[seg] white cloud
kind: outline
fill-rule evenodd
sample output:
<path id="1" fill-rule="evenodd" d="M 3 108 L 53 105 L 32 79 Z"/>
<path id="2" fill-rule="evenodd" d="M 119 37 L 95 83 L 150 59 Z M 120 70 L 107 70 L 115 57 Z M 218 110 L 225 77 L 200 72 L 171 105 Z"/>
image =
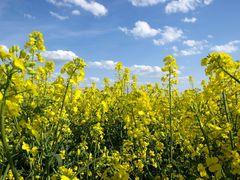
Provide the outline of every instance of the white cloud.
<path id="1" fill-rule="evenodd" d="M 187 13 L 187 12 L 195 10 L 198 6 L 209 5 L 214 1 L 212 0 L 172 0 L 172 1 L 168 3 L 165 7 L 165 12 L 170 14 L 171 13 L 176 13 L 178 12 Z"/>
<path id="2" fill-rule="evenodd" d="M 162 76 L 162 72 L 161 67 L 157 66 L 141 65 L 134 65 L 130 67 L 129 68 L 133 74 L 139 75 L 141 76 L 156 77 L 160 77 Z"/>
<path id="3" fill-rule="evenodd" d="M 105 61 L 91 61 L 88 63 L 87 64 L 88 67 L 98 68 L 103 69 L 114 70 L 115 66 L 117 62 L 111 60 L 107 60 Z"/>
<path id="4" fill-rule="evenodd" d="M 133 29 L 129 29 L 125 27 L 119 27 L 119 30 L 125 33 L 126 34 L 130 34 L 134 36 L 136 38 L 149 38 L 159 35 L 162 37 L 159 39 L 154 39 L 153 41 L 155 45 L 164 45 L 171 42 L 175 41 L 183 37 L 183 32 L 182 30 L 175 27 L 166 26 L 162 29 L 155 29 L 150 26 L 147 22 L 143 21 L 137 21 L 134 26 Z"/>
<path id="5" fill-rule="evenodd" d="M 187 46 L 188 48 L 180 50 L 176 47 L 177 48 L 172 48 L 174 52 L 174 55 L 177 56 L 189 56 L 199 54 L 201 54 L 203 50 L 207 47 L 208 47 L 208 41 L 204 40 L 200 41 L 192 40 L 185 40 L 184 42 L 183 40 L 183 45 Z"/>
<path id="6" fill-rule="evenodd" d="M 108 11 L 107 10 L 103 5 L 94 1 L 91 1 L 89 2 L 85 0 L 64 0 L 71 3 L 77 6 L 79 6 L 85 10 L 91 12 L 93 15 L 98 16 L 102 16 L 106 15 Z"/>
<path id="7" fill-rule="evenodd" d="M 191 18 L 185 17 L 182 21 L 186 23 L 195 23 L 197 20 L 197 18 L 193 17 Z"/>
<path id="8" fill-rule="evenodd" d="M 68 16 L 64 16 L 60 15 L 57 13 L 50 11 L 49 13 L 54 17 L 60 20 L 65 20 L 69 18 Z"/>
<path id="9" fill-rule="evenodd" d="M 213 1 L 214 0 L 204 0 L 204 4 L 207 5 L 211 4 Z"/>
<path id="10" fill-rule="evenodd" d="M 166 26 L 165 26 L 163 31 L 162 29 L 160 33 L 161 37 L 161 38 L 156 40 L 155 38 L 153 41 L 156 46 L 157 45 L 164 45 L 168 43 L 176 41 L 183 37 L 183 31 L 180 29 L 174 27 Z"/>
<path id="11" fill-rule="evenodd" d="M 135 74 L 139 76 L 154 78 L 159 78 L 163 76 L 163 73 L 160 66 L 156 66 L 144 65 L 134 65 L 130 67 L 129 67 L 131 71 L 132 74 Z"/>
<path id="12" fill-rule="evenodd" d="M 63 7 L 71 7 L 71 3 L 70 5 L 67 1 L 66 3 L 66 0 L 45 0 L 50 3 L 51 3 L 56 6 Z"/>
<path id="13" fill-rule="evenodd" d="M 157 66 L 141 65 L 132 65 L 134 66 L 125 67 L 130 69 L 131 73 L 142 76 L 153 77 L 161 77 L 162 75 L 161 67 Z M 87 63 L 87 66 L 90 68 L 97 68 L 101 69 L 114 70 L 117 62 L 115 61 L 109 60 L 105 60 L 107 61 L 91 61 Z"/>
<path id="14" fill-rule="evenodd" d="M 210 34 L 206 37 L 210 38 L 213 38 L 213 35 Z"/>
<path id="15" fill-rule="evenodd" d="M 57 50 L 55 51 L 46 51 L 42 53 L 43 57 L 50 60 L 65 60 L 70 61 L 74 58 L 78 56 L 73 52 L 71 51 Z"/>
<path id="16" fill-rule="evenodd" d="M 189 76 L 181 76 L 179 77 L 178 78 L 178 79 L 181 83 L 185 82 L 189 82 Z"/>
<path id="17" fill-rule="evenodd" d="M 100 78 L 96 77 L 91 77 L 88 79 L 92 82 L 99 82 L 100 80 Z"/>
<path id="18" fill-rule="evenodd" d="M 172 1 L 166 5 L 165 9 L 166 13 L 170 13 L 183 12 L 185 13 L 191 10 L 194 10 L 198 4 L 198 1 L 196 0 L 174 0 L 176 1 Z"/>
<path id="19" fill-rule="evenodd" d="M 175 56 L 189 56 L 199 54 L 201 54 L 202 51 L 196 48 L 187 48 L 189 49 L 184 49 L 174 53 Z"/>
<path id="20" fill-rule="evenodd" d="M 130 66 L 124 66 L 125 68 L 129 68 L 131 72 L 131 74 L 137 74 L 135 75 L 141 76 L 153 78 L 157 78 L 162 77 L 163 73 L 160 66 L 141 65 L 140 65 L 137 64 Z M 105 69 L 110 70 L 114 70 L 117 62 L 115 61 L 109 60 L 105 60 L 107 61 L 101 60 L 103 61 L 93 61 L 87 62 L 87 67 L 92 68 Z M 179 74 L 181 74 L 181 71 L 178 71 Z"/>
<path id="21" fill-rule="evenodd" d="M 185 40 L 184 42 L 183 40 L 183 45 L 185 45 L 189 47 L 199 47 L 197 48 L 201 49 L 209 42 L 205 40 L 200 41 L 192 40 Z"/>
<path id="22" fill-rule="evenodd" d="M 172 49 L 175 53 L 176 52 L 178 51 L 178 47 L 177 46 L 173 46 Z"/>
<path id="23" fill-rule="evenodd" d="M 123 27 L 119 27 L 119 30 L 125 33 L 125 34 L 129 34 L 131 30 L 127 29 L 129 28 Z"/>
<path id="24" fill-rule="evenodd" d="M 102 16 L 106 15 L 108 11 L 105 7 L 105 6 L 99 3 L 94 1 L 80 0 L 46 0 L 49 2 L 57 6 L 78 6 L 87 11 L 91 13 L 96 16 Z"/>
<path id="25" fill-rule="evenodd" d="M 239 40 L 235 40 L 235 41 L 228 42 L 227 44 L 221 45 L 217 45 L 212 47 L 211 50 L 214 51 L 220 52 L 222 51 L 227 53 L 231 53 L 236 51 L 240 48 L 235 44 L 239 44 L 240 42 Z"/>
<path id="26" fill-rule="evenodd" d="M 74 10 L 70 13 L 72 13 L 72 15 L 76 15 L 77 16 L 81 14 L 79 10 Z"/>
<path id="27" fill-rule="evenodd" d="M 36 19 L 36 17 L 34 17 L 34 16 L 30 14 L 24 13 L 24 18 L 31 19 Z"/>
<path id="28" fill-rule="evenodd" d="M 0 44 L 0 46 L 3 50 L 8 52 L 9 50 L 7 46 Z"/>
<path id="29" fill-rule="evenodd" d="M 132 34 L 134 37 L 139 38 L 146 38 L 153 37 L 160 33 L 160 30 L 158 29 L 151 28 L 149 24 L 147 22 L 143 21 L 137 21 L 135 24 L 134 28 L 130 30 L 125 27 L 120 27 L 119 29 L 126 34 Z"/>
<path id="30" fill-rule="evenodd" d="M 150 6 L 155 5 L 161 3 L 163 3 L 167 0 L 130 0 L 130 2 L 131 2 L 133 6 L 142 6 L 142 7 L 146 6 Z"/>

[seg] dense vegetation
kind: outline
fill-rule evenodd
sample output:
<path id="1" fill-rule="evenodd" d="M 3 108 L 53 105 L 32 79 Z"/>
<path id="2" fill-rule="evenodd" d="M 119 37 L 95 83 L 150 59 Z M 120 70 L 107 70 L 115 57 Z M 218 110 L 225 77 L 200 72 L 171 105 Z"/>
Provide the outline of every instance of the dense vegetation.
<path id="1" fill-rule="evenodd" d="M 85 62 L 80 58 L 76 58 L 64 65 L 61 70 L 62 75 L 52 81 L 51 75 L 54 71 L 54 63 L 46 60 L 41 56 L 41 52 L 45 51 L 44 41 L 40 32 L 34 32 L 29 35 L 29 40 L 21 51 L 18 46 L 12 46 L 7 53 L 0 47 L 0 127 L 1 133 L 0 150 L 0 175 L 2 179 L 54 179 L 157 179 L 240 179 L 240 62 L 234 61 L 230 55 L 223 53 L 212 53 L 202 60 L 202 66 L 206 66 L 205 73 L 210 78 L 208 82 L 202 81 L 202 89 L 194 88 L 194 80 L 190 76 L 189 81 L 192 88 L 179 93 L 176 87 L 178 75 L 176 60 L 170 55 L 163 59 L 165 64 L 162 70 L 164 74 L 161 85 L 157 84 L 137 85 L 137 76 L 130 77 L 130 71 L 118 62 L 115 69 L 117 80 L 114 84 L 109 83 L 109 79 L 104 79 L 104 89 L 98 89 L 95 84 L 90 87 L 79 89 L 78 85 L 84 78 L 84 72 Z"/>

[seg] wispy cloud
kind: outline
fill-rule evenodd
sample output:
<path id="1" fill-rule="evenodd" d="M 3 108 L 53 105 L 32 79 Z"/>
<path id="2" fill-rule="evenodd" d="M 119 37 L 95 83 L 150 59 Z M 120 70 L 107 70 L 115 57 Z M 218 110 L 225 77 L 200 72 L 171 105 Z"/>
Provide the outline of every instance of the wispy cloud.
<path id="1" fill-rule="evenodd" d="M 210 38 L 213 38 L 213 35 L 210 34 L 206 37 Z"/>
<path id="2" fill-rule="evenodd" d="M 93 1 L 88 2 L 87 0 L 46 0 L 49 2 L 55 5 L 56 6 L 76 6 L 80 7 L 85 10 L 91 13 L 96 16 L 102 16 L 106 15 L 108 11 L 105 6 L 97 2 Z"/>
<path id="3" fill-rule="evenodd" d="M 126 34 L 130 34 L 137 38 L 146 38 L 153 37 L 160 33 L 160 30 L 159 29 L 155 29 L 151 27 L 150 26 L 147 22 L 143 21 L 137 21 L 134 26 L 133 29 L 129 29 L 125 27 L 119 27 L 120 30 Z"/>
<path id="4" fill-rule="evenodd" d="M 160 33 L 161 37 L 160 39 L 154 39 L 153 42 L 155 45 L 164 45 L 168 43 L 176 41 L 182 38 L 183 36 L 183 32 L 182 30 L 175 27 L 165 26 L 163 30 L 162 29 Z"/>
<path id="5" fill-rule="evenodd" d="M 201 54 L 203 50 L 207 47 L 208 47 L 208 41 L 204 40 L 200 41 L 192 40 L 185 40 L 184 42 L 183 40 L 183 45 L 186 46 L 187 46 L 187 48 L 180 50 L 175 46 L 172 48 L 174 52 L 174 55 L 177 56 L 190 56 L 192 55 Z"/>
<path id="6" fill-rule="evenodd" d="M 212 3 L 214 1 L 212 0 L 203 0 L 203 3 L 206 5 L 208 5 Z"/>
<path id="7" fill-rule="evenodd" d="M 47 59 L 48 60 L 58 60 L 69 61 L 78 56 L 73 52 L 71 51 L 59 50 L 55 50 L 57 51 L 46 51 L 42 53 L 43 57 Z"/>
<path id="8" fill-rule="evenodd" d="M 183 13 L 187 13 L 187 12 L 195 10 L 197 7 L 205 5 L 209 5 L 214 1 L 212 0 L 172 0 L 172 1 L 168 3 L 165 7 L 165 12 L 169 14 L 172 13 L 182 12 Z"/>
<path id="9" fill-rule="evenodd" d="M 87 63 L 87 66 L 93 68 L 98 68 L 103 69 L 114 70 L 115 66 L 117 62 L 110 60 L 103 60 L 101 61 L 91 61 Z"/>
<path id="10" fill-rule="evenodd" d="M 74 10 L 70 13 L 72 13 L 72 15 L 76 15 L 77 16 L 81 14 L 79 10 Z"/>
<path id="11" fill-rule="evenodd" d="M 232 41 L 222 45 L 216 45 L 211 48 L 212 51 L 216 51 L 219 52 L 224 51 L 222 52 L 231 53 L 236 51 L 240 48 L 236 45 L 240 43 L 240 42 L 239 40 L 236 40 Z"/>
<path id="12" fill-rule="evenodd" d="M 189 82 L 189 76 L 181 76 L 179 77 L 178 78 L 178 79 L 181 83 L 185 82 Z"/>
<path id="13" fill-rule="evenodd" d="M 183 22 L 188 23 L 195 23 L 197 20 L 198 19 L 194 17 L 190 18 L 186 17 L 183 19 L 182 20 Z"/>
<path id="14" fill-rule="evenodd" d="M 145 6 L 149 6 L 156 5 L 157 4 L 166 2 L 166 0 L 130 0 L 130 2 L 131 2 L 133 6 L 143 6 L 141 7 Z"/>
<path id="15" fill-rule="evenodd" d="M 48 12 L 51 13 L 49 14 L 56 18 L 60 20 L 65 20 L 69 18 L 68 16 L 64 16 L 60 15 L 59 14 L 52 11 Z"/>
<path id="16" fill-rule="evenodd" d="M 24 13 L 24 18 L 29 19 L 36 19 L 36 17 L 30 14 Z"/>
<path id="17" fill-rule="evenodd" d="M 157 77 L 161 77 L 163 74 L 160 66 L 141 65 L 140 65 L 136 64 L 131 66 L 126 66 L 126 68 L 129 68 L 132 74 L 135 74 L 140 76 L 156 78 Z M 90 68 L 94 68 L 110 70 L 114 70 L 116 65 L 117 61 L 107 60 L 106 61 L 102 60 L 103 61 L 93 61 L 87 62 L 87 66 Z"/>
<path id="18" fill-rule="evenodd" d="M 63 7 L 71 7 L 72 5 L 65 0 L 45 0 L 48 2 L 56 6 Z"/>
<path id="19" fill-rule="evenodd" d="M 205 47 L 205 45 L 209 42 L 206 40 L 199 41 L 195 40 L 185 40 L 184 42 L 183 40 L 183 45 L 185 45 L 189 47 L 197 47 L 201 49 L 204 47 Z"/>
<path id="20" fill-rule="evenodd" d="M 92 77 L 88 78 L 90 80 L 88 81 L 95 82 L 99 82 L 100 80 L 100 78 L 98 77 Z"/>

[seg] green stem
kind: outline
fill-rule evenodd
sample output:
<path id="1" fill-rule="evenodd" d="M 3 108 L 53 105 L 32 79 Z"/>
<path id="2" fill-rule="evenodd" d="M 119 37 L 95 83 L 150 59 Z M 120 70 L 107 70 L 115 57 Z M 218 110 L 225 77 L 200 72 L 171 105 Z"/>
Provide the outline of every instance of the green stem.
<path id="1" fill-rule="evenodd" d="M 237 114 L 236 113 L 235 120 L 233 130 L 235 134 L 237 133 L 238 129 L 237 127 L 239 115 Z M 236 108 L 238 104 L 238 93 L 235 94 L 236 102 Z"/>
<path id="2" fill-rule="evenodd" d="M 171 80 L 170 75 L 171 77 L 171 73 L 170 72 L 169 79 L 169 114 L 170 128 L 170 160 L 172 163 L 172 155 L 173 157 L 172 150 L 172 143 L 173 145 L 172 138 L 172 97 L 171 86 L 171 82 L 170 82 Z"/>
<path id="3" fill-rule="evenodd" d="M 196 113 L 196 117 L 199 124 L 200 129 L 204 137 L 205 142 L 206 142 L 210 157 L 212 156 L 211 153 L 211 151 L 208 137 L 205 131 L 204 130 L 199 117 L 198 113 Z"/>
<path id="4" fill-rule="evenodd" d="M 172 129 L 172 96 L 171 81 L 171 70 L 169 67 L 169 90 L 168 88 L 169 92 L 169 113 L 170 129 L 170 163 L 172 166 L 173 154 L 173 147 L 172 149 L 173 144 Z M 172 179 L 172 172 L 170 175 L 170 179 Z"/>
<path id="5" fill-rule="evenodd" d="M 233 122 L 231 122 L 229 115 L 229 111 L 227 103 L 227 99 L 226 94 L 225 92 L 222 93 L 223 96 L 223 100 L 225 112 L 226 114 L 227 122 L 231 123 L 233 126 Z M 233 138 L 232 132 L 230 129 L 229 134 L 231 145 L 232 151 L 234 149 Z"/>
<path id="6" fill-rule="evenodd" d="M 73 72 L 70 76 L 67 82 L 67 83 L 63 97 L 60 110 L 59 116 L 56 116 L 60 118 L 61 118 L 65 102 L 65 101 L 67 94 L 70 84 L 70 81 L 73 75 L 77 69 L 76 67 Z M 54 133 L 54 137 L 56 137 L 55 139 L 55 143 L 51 146 L 55 147 L 53 153 L 54 151 L 54 155 L 56 153 L 59 148 L 57 148 L 57 145 L 60 137 L 60 133 L 59 135 L 57 134 L 59 129 L 59 128 L 62 124 L 59 123 L 63 123 L 61 121 L 59 122 L 58 123 Z M 48 162 L 47 174 L 49 175 L 48 170 L 49 172 L 50 164 L 51 164 L 53 159 L 51 158 Z"/>
<path id="7" fill-rule="evenodd" d="M 65 101 L 67 94 L 70 84 L 70 79 L 71 81 L 72 76 L 75 72 L 77 69 L 74 69 L 73 73 L 72 73 L 67 82 L 67 83 L 63 97 L 61 105 L 60 112 L 58 117 L 60 117 L 61 118 L 64 106 Z M 56 140 L 57 139 L 55 142 L 57 143 L 58 139 L 59 138 L 57 134 L 59 127 L 60 124 L 58 122 L 55 132 L 55 136 L 57 136 Z"/>
<path id="8" fill-rule="evenodd" d="M 4 172 L 3 176 L 1 176 L 1 180 L 5 180 L 9 170 L 10 166 L 9 164 L 8 164 Z"/>
<path id="9" fill-rule="evenodd" d="M 1 138 L 3 146 L 4 151 L 5 151 L 8 162 L 9 163 L 12 170 L 14 176 L 16 180 L 18 180 L 18 173 L 14 165 L 12 157 L 10 152 L 9 147 L 7 140 L 5 129 L 5 121 L 6 101 L 6 96 L 7 90 L 10 84 L 12 75 L 11 74 L 9 75 L 7 80 L 5 89 L 3 95 L 3 97 L 0 103 L 0 124 Z"/>
<path id="10" fill-rule="evenodd" d="M 219 66 L 223 71 L 224 72 L 237 82 L 240 84 L 240 80 L 236 78 L 236 77 L 231 74 L 226 70 L 218 63 Z"/>

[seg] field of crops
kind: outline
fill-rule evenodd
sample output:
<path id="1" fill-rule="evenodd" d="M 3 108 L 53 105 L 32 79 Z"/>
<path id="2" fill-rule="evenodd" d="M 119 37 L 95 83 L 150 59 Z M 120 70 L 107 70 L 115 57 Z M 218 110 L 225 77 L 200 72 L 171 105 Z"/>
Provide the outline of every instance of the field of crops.
<path id="1" fill-rule="evenodd" d="M 44 41 L 41 33 L 35 31 L 29 35 L 29 40 L 21 51 L 18 46 L 12 46 L 8 52 L 0 48 L 0 128 L 1 132 L 0 151 L 0 173 L 1 179 L 58 179 L 66 180 L 71 179 L 113 179 L 117 180 L 138 179 L 240 179 L 240 62 L 233 60 L 231 56 L 224 53 L 211 53 L 202 60 L 202 66 L 205 66 L 205 73 L 209 78 L 208 82 L 202 80 L 202 88 L 195 88 L 193 78 L 189 76 L 189 82 L 192 88 L 179 92 L 176 88 L 178 81 L 178 70 L 177 63 L 174 57 L 169 55 L 163 60 L 165 64 L 162 70 L 165 74 L 159 84 L 138 85 L 136 76 L 130 76 L 130 70 L 118 62 L 115 68 L 117 81 L 112 85 L 106 77 L 104 81 L 104 88 L 99 90 L 94 83 L 91 87 L 79 88 L 78 84 L 84 80 L 84 72 L 85 62 L 80 58 L 76 58 L 64 65 L 61 70 L 62 75 L 53 80 L 51 75 L 54 71 L 54 63 L 46 60 L 41 56 L 41 52 L 45 51 Z"/>

